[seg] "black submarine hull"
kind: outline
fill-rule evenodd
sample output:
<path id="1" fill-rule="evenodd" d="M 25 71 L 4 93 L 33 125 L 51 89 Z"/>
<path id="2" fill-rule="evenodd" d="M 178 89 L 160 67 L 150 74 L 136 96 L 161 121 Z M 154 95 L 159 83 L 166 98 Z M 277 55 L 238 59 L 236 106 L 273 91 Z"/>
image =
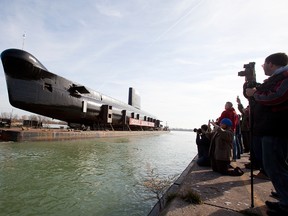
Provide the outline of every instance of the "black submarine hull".
<path id="1" fill-rule="evenodd" d="M 160 120 L 156 117 L 140 109 L 140 98 L 131 87 L 129 90 L 129 104 L 120 101 L 57 75 L 48 71 L 45 66 L 41 64 L 39 60 L 29 53 L 25 51 L 17 49 L 7 49 L 1 53 L 1 58 L 5 74 L 7 85 L 9 100 L 11 105 L 18 108 L 41 115 L 68 122 L 71 125 L 76 124 L 88 126 L 95 129 L 101 125 L 109 125 L 113 127 L 124 126 L 148 129 L 158 129 L 162 127 Z"/>

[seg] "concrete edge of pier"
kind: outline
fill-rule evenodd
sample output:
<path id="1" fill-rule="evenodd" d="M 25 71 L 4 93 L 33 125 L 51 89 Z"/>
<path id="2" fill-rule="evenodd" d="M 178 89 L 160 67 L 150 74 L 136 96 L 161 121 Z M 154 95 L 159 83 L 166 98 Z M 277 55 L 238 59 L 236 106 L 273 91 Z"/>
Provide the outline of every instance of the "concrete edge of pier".
<path id="1" fill-rule="evenodd" d="M 253 180 L 253 188 L 251 185 L 251 170 L 245 168 L 245 164 L 249 162 L 249 154 L 245 153 L 236 162 L 230 163 L 234 167 L 238 166 L 244 171 L 244 175 L 240 176 L 226 176 L 212 171 L 211 167 L 199 167 L 196 162 L 198 156 L 196 156 L 175 182 L 171 186 L 162 197 L 160 206 L 160 201 L 154 206 L 148 215 L 153 216 L 159 215 L 164 216 L 203 216 L 207 215 L 216 216 L 224 216 L 257 215 L 262 216 L 266 215 L 267 208 L 265 204 L 266 200 L 273 201 L 278 201 L 270 196 L 272 190 L 275 191 L 269 179 L 265 179 L 254 177 Z M 181 198 L 181 194 L 187 193 L 188 191 L 192 191 L 200 196 L 202 203 L 200 204 L 193 204 L 186 201 Z M 171 201 L 167 201 L 168 194 L 177 194 Z M 258 174 L 260 170 L 253 170 L 254 175 Z M 253 200 L 251 197 L 251 190 L 253 194 Z M 161 205 L 163 209 L 159 209 Z"/>
<path id="2" fill-rule="evenodd" d="M 188 174 L 194 169 L 192 169 L 196 164 L 196 160 L 198 156 L 196 156 L 189 164 L 186 168 L 181 174 L 177 180 L 171 185 L 159 201 L 157 202 L 149 213 L 148 216 L 158 216 L 160 213 L 163 207 L 166 208 L 168 204 L 167 201 L 167 196 L 172 193 L 177 193 L 179 190 L 179 188 L 185 179 Z"/>

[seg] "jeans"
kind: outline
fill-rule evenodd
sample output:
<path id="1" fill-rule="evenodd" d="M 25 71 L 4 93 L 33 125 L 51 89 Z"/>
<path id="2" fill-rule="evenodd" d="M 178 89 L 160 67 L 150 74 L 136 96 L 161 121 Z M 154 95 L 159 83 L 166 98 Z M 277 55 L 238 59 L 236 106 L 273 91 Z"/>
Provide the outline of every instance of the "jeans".
<path id="1" fill-rule="evenodd" d="M 240 155 L 241 151 L 240 144 L 238 140 L 236 135 L 234 133 L 233 142 L 233 158 L 234 160 L 239 159 L 240 159 Z"/>
<path id="2" fill-rule="evenodd" d="M 197 162 L 198 166 L 208 166 L 209 168 L 210 164 L 210 158 L 208 157 L 203 156 L 199 158 L 198 158 L 196 162 Z"/>
<path id="3" fill-rule="evenodd" d="M 280 205 L 284 207 L 284 208 L 288 210 L 288 138 L 282 137 L 278 137 L 264 136 L 262 139 L 262 152 L 264 169 L 270 178 L 273 185 L 280 198 Z"/>
<path id="4" fill-rule="evenodd" d="M 251 157 L 253 157 L 253 161 L 255 166 L 261 168 L 259 169 L 264 169 L 263 167 L 262 150 L 262 137 L 260 136 L 253 136 L 253 142 L 251 148 Z"/>

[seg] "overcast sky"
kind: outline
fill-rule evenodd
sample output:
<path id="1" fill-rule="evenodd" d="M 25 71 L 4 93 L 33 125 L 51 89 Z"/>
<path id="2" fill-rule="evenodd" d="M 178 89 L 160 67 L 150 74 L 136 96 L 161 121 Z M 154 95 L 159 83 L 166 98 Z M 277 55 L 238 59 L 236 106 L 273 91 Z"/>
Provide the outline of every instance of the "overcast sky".
<path id="1" fill-rule="evenodd" d="M 239 95 L 245 107 L 248 103 L 242 94 L 243 77 L 237 77 L 238 72 L 243 70 L 243 65 L 250 62 L 256 62 L 257 81 L 261 82 L 266 78 L 261 66 L 268 55 L 277 52 L 287 52 L 288 42 L 288 33 L 287 0 L 176 0 L 85 0 L 81 1 L 71 0 L 0 0 L 0 51 L 10 48 L 23 48 L 40 60 L 45 67 L 50 71 L 121 101 L 128 102 L 128 87 L 135 87 L 141 95 L 141 103 L 142 109 L 156 116 L 171 127 L 191 128 L 199 127 L 210 119 L 216 119 L 224 109 L 225 101 L 231 101 L 236 108 L 236 96 Z M 12 107 L 9 103 L 5 78 L 2 65 L 0 71 L 0 112 L 12 112 Z M 13 107 L 13 112 L 20 115 L 28 113 Z"/>

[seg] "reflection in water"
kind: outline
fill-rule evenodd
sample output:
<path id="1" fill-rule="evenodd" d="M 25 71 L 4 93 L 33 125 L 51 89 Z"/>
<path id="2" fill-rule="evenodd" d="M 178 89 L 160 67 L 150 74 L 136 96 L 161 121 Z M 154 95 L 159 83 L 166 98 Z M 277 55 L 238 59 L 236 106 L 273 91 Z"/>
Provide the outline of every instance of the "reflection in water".
<path id="1" fill-rule="evenodd" d="M 91 140 L 51 142 L 0 143 L 0 212 L 4 215 L 109 215 L 147 215 L 157 200 L 151 198 L 151 192 L 142 184 L 149 173 L 149 167 L 157 170 L 160 177 L 167 177 L 182 172 L 196 154 L 196 147 L 194 143 L 195 135 L 190 132 L 173 132 L 157 136 Z"/>

